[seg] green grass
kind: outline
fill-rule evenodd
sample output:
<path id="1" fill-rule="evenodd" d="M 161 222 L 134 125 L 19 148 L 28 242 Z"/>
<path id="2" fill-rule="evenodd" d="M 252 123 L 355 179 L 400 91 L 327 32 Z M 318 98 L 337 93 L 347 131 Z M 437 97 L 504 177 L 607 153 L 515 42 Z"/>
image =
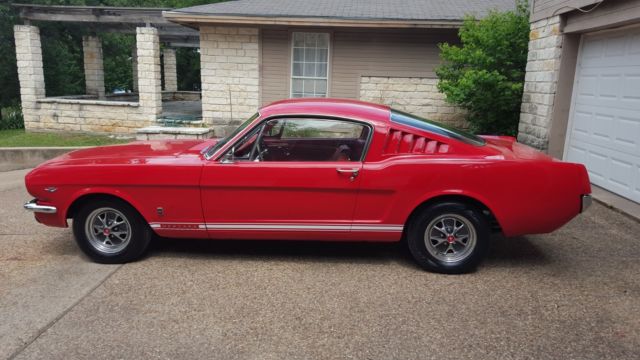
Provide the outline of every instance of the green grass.
<path id="1" fill-rule="evenodd" d="M 0 147 L 42 147 L 65 146 L 95 146 L 115 144 L 126 143 L 132 141 L 129 139 L 118 139 L 105 136 L 78 134 L 50 133 L 26 132 L 22 129 L 17 129 L 13 130 L 0 130 Z"/>

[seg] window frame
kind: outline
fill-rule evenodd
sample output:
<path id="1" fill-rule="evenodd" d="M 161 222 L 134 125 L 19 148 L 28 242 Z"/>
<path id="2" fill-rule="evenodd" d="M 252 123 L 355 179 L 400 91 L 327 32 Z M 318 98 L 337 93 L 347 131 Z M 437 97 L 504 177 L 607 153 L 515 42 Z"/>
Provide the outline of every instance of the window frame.
<path id="1" fill-rule="evenodd" d="M 349 161 L 352 163 L 364 163 L 373 139 L 375 128 L 372 124 L 365 121 L 339 117 L 329 116 L 303 115 L 295 114 L 291 114 L 289 115 L 274 115 L 263 119 L 252 128 L 247 130 L 243 135 L 238 138 L 224 151 L 220 155 L 216 160 L 218 162 L 222 162 L 228 153 L 239 143 L 255 129 L 262 128 L 268 121 L 282 119 L 301 119 L 330 120 L 350 122 L 367 127 L 369 131 L 363 147 L 361 158 L 359 160 Z M 297 163 L 332 163 L 332 161 L 259 161 L 256 163 L 280 163 L 280 164 L 296 162 Z M 241 160 L 240 163 L 254 163 L 257 161 L 249 160 Z M 260 133 L 259 138 L 263 135 Z"/>
<path id="2" fill-rule="evenodd" d="M 327 72 L 325 78 L 313 77 L 295 76 L 295 79 L 306 80 L 304 79 L 317 80 L 326 80 L 326 87 L 325 96 L 320 98 L 330 98 L 331 59 L 332 53 L 332 32 L 326 31 L 315 31 L 312 30 L 308 31 L 290 31 L 290 44 L 289 48 L 290 54 L 289 79 L 289 98 L 294 98 L 293 94 L 294 70 L 294 47 L 295 35 L 296 33 L 309 34 L 325 34 L 328 36 L 327 57 Z"/>

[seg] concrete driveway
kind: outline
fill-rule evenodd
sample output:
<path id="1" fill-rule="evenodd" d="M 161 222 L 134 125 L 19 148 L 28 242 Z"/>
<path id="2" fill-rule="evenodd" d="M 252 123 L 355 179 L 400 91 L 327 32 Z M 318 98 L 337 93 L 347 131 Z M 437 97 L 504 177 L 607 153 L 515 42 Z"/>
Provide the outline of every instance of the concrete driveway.
<path id="1" fill-rule="evenodd" d="M 638 359 L 640 349 L 640 224 L 598 204 L 554 234 L 507 239 L 494 238 L 490 257 L 475 274 L 448 276 L 429 273 L 417 268 L 398 245 L 265 242 L 159 241 L 147 259 L 120 267 L 92 264 L 75 246 L 69 229 L 54 229 L 39 225 L 20 207 L 28 198 L 22 184 L 23 171 L 0 174 L 0 358 L 33 359 L 103 358 L 338 359 L 498 359 L 570 359 Z"/>

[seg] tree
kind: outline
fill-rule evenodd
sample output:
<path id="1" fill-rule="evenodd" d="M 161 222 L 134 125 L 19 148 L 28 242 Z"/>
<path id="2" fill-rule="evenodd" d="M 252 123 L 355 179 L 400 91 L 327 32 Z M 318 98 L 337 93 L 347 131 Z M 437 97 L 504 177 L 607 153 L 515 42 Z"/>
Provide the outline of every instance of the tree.
<path id="1" fill-rule="evenodd" d="M 438 89 L 445 94 L 448 101 L 468 111 L 467 120 L 475 133 L 515 135 L 517 131 L 527 58 L 529 35 L 529 14 L 527 1 L 517 0 L 515 10 L 504 12 L 491 11 L 485 18 L 479 20 L 473 17 L 467 17 L 459 31 L 460 45 L 440 44 L 441 57 L 445 62 L 435 70 L 439 78 Z"/>

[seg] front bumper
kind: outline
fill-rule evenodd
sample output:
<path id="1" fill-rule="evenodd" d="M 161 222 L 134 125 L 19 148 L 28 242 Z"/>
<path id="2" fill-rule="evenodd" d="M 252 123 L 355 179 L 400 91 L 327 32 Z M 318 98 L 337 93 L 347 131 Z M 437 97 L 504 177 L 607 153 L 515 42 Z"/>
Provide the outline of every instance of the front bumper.
<path id="1" fill-rule="evenodd" d="M 581 213 L 591 206 L 592 202 L 593 202 L 591 194 L 584 194 L 582 195 L 581 196 L 581 209 L 580 211 Z"/>
<path id="2" fill-rule="evenodd" d="M 24 204 L 24 208 L 29 211 L 31 211 L 37 213 L 53 214 L 57 213 L 57 208 L 53 206 L 41 205 L 37 204 L 37 201 L 38 200 L 34 199 Z"/>

